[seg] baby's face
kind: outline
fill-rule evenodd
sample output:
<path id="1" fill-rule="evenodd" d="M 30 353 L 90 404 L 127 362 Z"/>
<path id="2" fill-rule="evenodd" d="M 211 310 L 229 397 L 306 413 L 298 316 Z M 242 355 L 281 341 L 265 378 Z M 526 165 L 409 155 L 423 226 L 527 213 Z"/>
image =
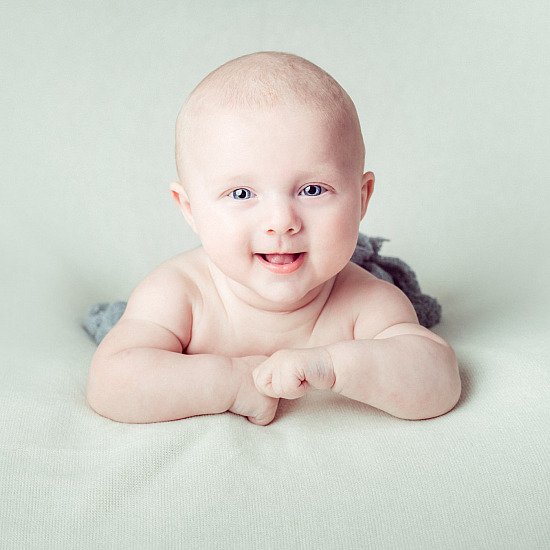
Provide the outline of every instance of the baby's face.
<path id="1" fill-rule="evenodd" d="M 201 116 L 186 154 L 185 183 L 189 204 L 186 217 L 200 237 L 204 248 L 214 266 L 224 274 L 234 293 L 254 306 L 277 311 L 286 311 L 303 305 L 315 297 L 326 283 L 345 267 L 355 248 L 360 220 L 364 214 L 374 181 L 372 173 L 363 174 L 363 166 L 345 131 L 330 130 L 319 114 L 301 107 L 280 106 L 272 109 L 244 110 L 224 109 Z"/>

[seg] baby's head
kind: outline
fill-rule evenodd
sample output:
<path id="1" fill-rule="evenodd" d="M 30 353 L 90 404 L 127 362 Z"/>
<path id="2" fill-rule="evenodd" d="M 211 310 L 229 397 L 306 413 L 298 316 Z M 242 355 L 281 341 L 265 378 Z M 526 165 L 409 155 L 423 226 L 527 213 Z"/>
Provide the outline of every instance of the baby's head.
<path id="1" fill-rule="evenodd" d="M 206 76 L 190 94 L 181 110 L 176 123 L 176 160 L 180 181 L 184 181 L 183 173 L 190 147 L 195 140 L 194 130 L 200 122 L 201 114 L 210 113 L 213 109 L 226 108 L 253 111 L 292 105 L 302 109 L 315 110 L 340 139 L 346 139 L 350 157 L 363 170 L 365 152 L 358 115 L 351 98 L 335 79 L 318 66 L 299 56 L 277 52 L 258 52 L 229 61 Z"/>
<path id="2" fill-rule="evenodd" d="M 374 177 L 370 172 L 363 174 L 364 148 L 358 116 L 352 101 L 340 85 L 322 69 L 298 56 L 272 52 L 263 52 L 245 56 L 226 63 L 206 77 L 189 96 L 178 117 L 176 131 L 176 157 L 180 183 L 171 184 L 172 194 L 193 229 L 199 234 L 204 248 L 212 263 L 242 295 L 270 307 L 280 304 L 294 307 L 309 297 L 347 264 L 355 248 L 359 226 L 373 189 Z"/>

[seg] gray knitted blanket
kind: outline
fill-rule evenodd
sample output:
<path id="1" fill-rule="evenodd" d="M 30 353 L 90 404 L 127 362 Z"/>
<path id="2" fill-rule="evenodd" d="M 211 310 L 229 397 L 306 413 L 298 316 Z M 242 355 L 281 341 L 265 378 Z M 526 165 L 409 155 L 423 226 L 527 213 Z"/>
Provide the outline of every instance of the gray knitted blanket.
<path id="1" fill-rule="evenodd" d="M 357 246 L 351 261 L 362 267 L 378 278 L 393 284 L 402 290 L 407 296 L 416 310 L 419 322 L 422 326 L 430 328 L 438 323 L 441 317 L 441 307 L 436 299 L 422 293 L 414 271 L 403 261 L 397 258 L 381 256 L 379 252 L 386 239 L 377 237 L 371 238 L 359 233 Z M 83 326 L 98 345 L 104 337 L 118 321 L 124 312 L 127 303 L 118 301 L 111 303 L 100 303 L 92 305 L 88 311 Z"/>

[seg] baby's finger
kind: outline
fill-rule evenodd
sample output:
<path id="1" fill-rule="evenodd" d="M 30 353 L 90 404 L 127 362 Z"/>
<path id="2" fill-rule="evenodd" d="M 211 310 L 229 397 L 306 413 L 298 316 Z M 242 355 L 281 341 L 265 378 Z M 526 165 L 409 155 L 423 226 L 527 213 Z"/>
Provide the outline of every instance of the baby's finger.
<path id="1" fill-rule="evenodd" d="M 272 390 L 277 397 L 288 399 L 296 399 L 301 397 L 307 392 L 307 382 L 303 381 L 295 374 L 284 369 L 279 369 L 273 374 L 272 383 Z"/>
<path id="2" fill-rule="evenodd" d="M 253 371 L 253 379 L 257 390 L 261 393 L 269 397 L 275 398 L 278 397 L 275 393 L 272 386 L 272 376 L 271 372 L 264 369 L 260 366 Z"/>

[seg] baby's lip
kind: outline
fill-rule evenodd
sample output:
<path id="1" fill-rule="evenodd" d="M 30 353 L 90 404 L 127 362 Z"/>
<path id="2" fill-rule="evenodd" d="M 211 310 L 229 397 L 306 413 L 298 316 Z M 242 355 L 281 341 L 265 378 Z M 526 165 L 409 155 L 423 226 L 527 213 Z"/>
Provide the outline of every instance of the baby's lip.
<path id="1" fill-rule="evenodd" d="M 284 253 L 278 252 L 276 253 L 261 253 L 260 256 L 267 262 L 271 264 L 278 265 L 283 265 L 290 264 L 294 262 L 303 254 L 302 252 L 294 253 Z"/>
<path id="2" fill-rule="evenodd" d="M 304 262 L 305 252 L 291 253 L 283 253 L 277 252 L 275 253 L 257 253 L 256 255 L 263 266 L 273 273 L 278 274 L 289 274 L 293 273 L 301 267 Z"/>

